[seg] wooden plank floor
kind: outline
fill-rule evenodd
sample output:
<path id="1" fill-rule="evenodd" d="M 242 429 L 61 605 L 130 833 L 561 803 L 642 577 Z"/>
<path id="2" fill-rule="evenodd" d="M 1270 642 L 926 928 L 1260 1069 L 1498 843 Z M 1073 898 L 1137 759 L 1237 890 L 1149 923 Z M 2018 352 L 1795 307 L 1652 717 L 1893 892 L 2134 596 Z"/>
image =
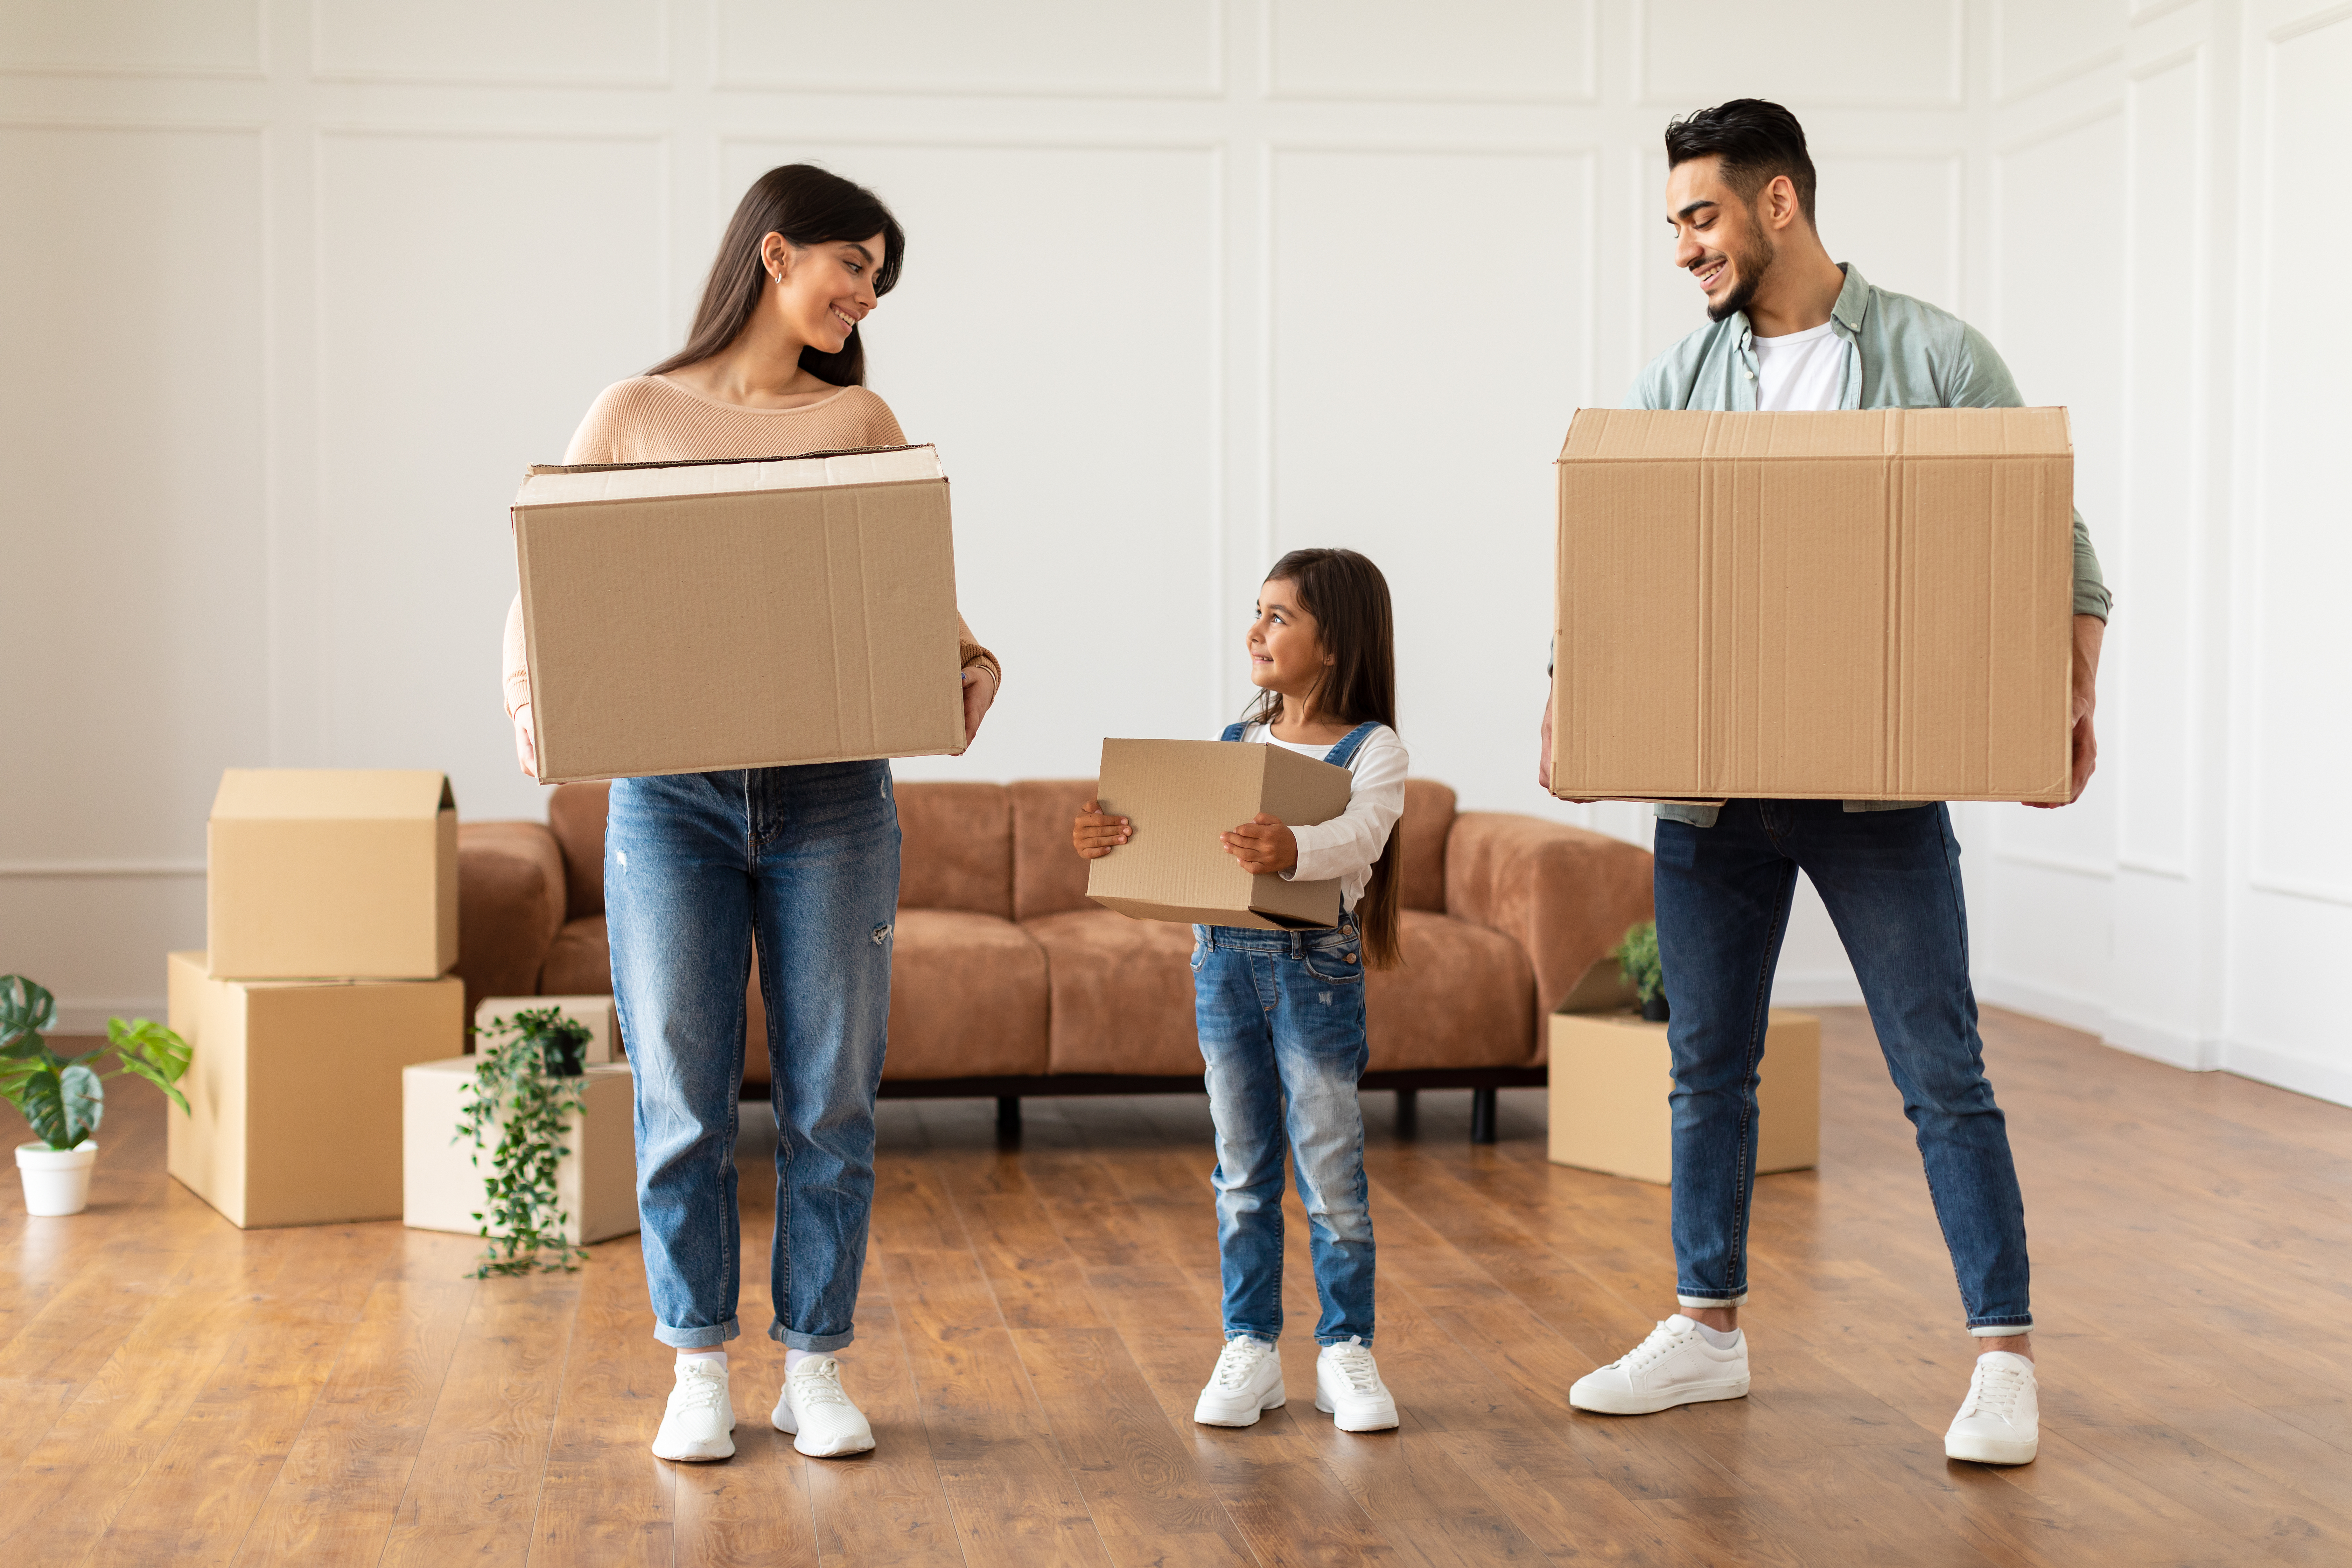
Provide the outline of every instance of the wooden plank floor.
<path id="1" fill-rule="evenodd" d="M 1393 1137 L 1391 1096 L 1368 1095 L 1373 1210 L 1381 1241 L 1379 1355 L 1406 1418 L 1400 1433 L 1350 1437 L 1312 1412 L 1311 1276 L 1294 1199 L 1287 1279 L 1289 1406 L 1244 1432 L 1196 1428 L 1188 1415 L 1220 1342 L 1205 1102 L 1197 1097 L 1030 1101 L 1026 1149 L 998 1152 L 989 1103 L 885 1101 L 876 1225 L 847 1381 L 877 1427 L 879 1451 L 857 1462 L 803 1461 L 765 1421 L 782 1371 L 755 1261 L 734 1356 L 739 1456 L 724 1466 L 666 1466 L 646 1452 L 669 1383 L 633 1238 L 600 1246 L 582 1273 L 477 1284 L 463 1278 L 477 1244 L 387 1224 L 239 1233 L 162 1174 L 160 1097 L 119 1085 L 90 1212 L 71 1220 L 26 1220 L 12 1192 L 0 1217 L 0 1563 L 1232 1563 L 2352 1564 L 2352 1111 L 2220 1075 L 2179 1074 L 2016 1016 L 1988 1016 L 1988 1055 L 2019 1151 L 2033 1243 L 2044 1420 L 2041 1461 L 2007 1472 L 1947 1463 L 1938 1439 L 1967 1383 L 1969 1349 L 1908 1131 L 1859 1012 L 1827 1014 L 1822 1168 L 1762 1181 L 1756 1223 L 1751 1397 L 1629 1420 L 1571 1414 L 1568 1384 L 1637 1341 L 1672 1303 L 1666 1192 L 1547 1164 L 1540 1092 L 1506 1091 L 1497 1147 L 1466 1143 L 1467 1094 L 1424 1095 L 1417 1142 Z M 764 1258 L 770 1211 L 749 1213 L 750 1258 Z"/>

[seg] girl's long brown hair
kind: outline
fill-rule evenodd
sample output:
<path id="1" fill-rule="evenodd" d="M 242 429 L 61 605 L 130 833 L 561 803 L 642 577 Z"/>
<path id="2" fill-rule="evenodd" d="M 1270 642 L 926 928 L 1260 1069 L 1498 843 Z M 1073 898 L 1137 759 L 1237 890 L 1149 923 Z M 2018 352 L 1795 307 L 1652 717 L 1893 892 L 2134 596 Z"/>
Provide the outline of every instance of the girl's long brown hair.
<path id="1" fill-rule="evenodd" d="M 760 253 L 765 235 L 775 232 L 795 247 L 883 237 L 886 250 L 871 279 L 876 296 L 887 295 L 898 279 L 904 257 L 904 234 L 897 220 L 871 191 L 813 164 L 791 164 L 772 169 L 755 181 L 741 200 L 722 237 L 685 347 L 645 374 L 659 375 L 713 357 L 732 343 L 751 320 L 770 279 Z M 828 353 L 805 346 L 798 363 L 820 379 L 837 387 L 865 384 L 865 357 L 859 331 L 854 327 L 841 352 Z"/>
<path id="2" fill-rule="evenodd" d="M 1344 549 L 1315 548 L 1289 552 L 1267 573 L 1266 581 L 1284 580 L 1293 584 L 1302 608 L 1316 620 L 1318 641 L 1333 660 L 1312 695 L 1317 716 L 1352 727 L 1370 721 L 1396 728 L 1393 620 L 1389 589 L 1379 568 L 1361 553 Z M 1396 868 L 1401 860 L 1402 819 L 1392 826 L 1356 912 L 1367 963 L 1371 968 L 1396 968 L 1403 963 L 1399 931 L 1399 887 Z M 1245 721 L 1271 726 L 1284 712 L 1280 692 L 1261 692 Z"/>

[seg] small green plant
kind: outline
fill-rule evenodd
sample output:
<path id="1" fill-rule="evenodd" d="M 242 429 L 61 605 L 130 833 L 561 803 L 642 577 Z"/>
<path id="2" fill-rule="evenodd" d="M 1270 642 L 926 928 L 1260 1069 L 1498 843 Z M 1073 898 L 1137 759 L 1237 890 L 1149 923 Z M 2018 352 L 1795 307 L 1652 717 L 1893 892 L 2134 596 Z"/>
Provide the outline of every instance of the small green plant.
<path id="1" fill-rule="evenodd" d="M 576 1268 L 587 1253 L 564 1236 L 570 1216 L 561 1206 L 555 1184 L 559 1162 L 571 1152 L 562 1142 L 586 1102 L 582 1058 L 592 1032 L 554 1007 L 520 1011 L 511 1018 L 494 1019 L 481 1036 L 481 1052 L 452 1142 L 471 1139 L 476 1167 L 489 1149 L 491 1169 L 485 1181 L 488 1210 L 473 1214 L 488 1246 L 472 1278 L 486 1278 Z"/>
<path id="2" fill-rule="evenodd" d="M 1623 981 L 1635 987 L 1646 1012 L 1663 997 L 1663 973 L 1655 921 L 1643 921 L 1632 928 L 1614 952 Z"/>
<path id="3" fill-rule="evenodd" d="M 190 1107 L 175 1083 L 186 1071 L 193 1055 L 188 1045 L 169 1028 L 148 1020 L 109 1019 L 107 1045 L 78 1057 L 61 1057 L 49 1047 L 43 1035 L 56 1026 L 57 1006 L 52 994 L 22 975 L 0 976 L 0 1096 L 24 1115 L 37 1138 L 54 1151 L 70 1151 L 97 1131 L 104 1110 L 103 1079 L 132 1074 L 154 1082 L 185 1114 Z M 100 1073 L 91 1065 L 110 1050 L 117 1054 L 119 1064 L 111 1072 Z"/>

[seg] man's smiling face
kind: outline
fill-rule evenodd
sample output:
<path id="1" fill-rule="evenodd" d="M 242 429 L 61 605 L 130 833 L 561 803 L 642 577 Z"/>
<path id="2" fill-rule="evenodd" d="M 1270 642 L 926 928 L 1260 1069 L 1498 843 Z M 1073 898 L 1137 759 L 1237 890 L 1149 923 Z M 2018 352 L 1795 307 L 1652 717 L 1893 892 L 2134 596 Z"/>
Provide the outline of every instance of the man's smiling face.
<path id="1" fill-rule="evenodd" d="M 1667 220 L 1675 238 L 1675 263 L 1690 273 L 1705 294 L 1709 320 L 1718 321 L 1747 308 L 1775 256 L 1770 237 L 1758 220 L 1755 207 L 1723 178 L 1719 155 L 1686 160 L 1670 170 L 1666 195 Z"/>

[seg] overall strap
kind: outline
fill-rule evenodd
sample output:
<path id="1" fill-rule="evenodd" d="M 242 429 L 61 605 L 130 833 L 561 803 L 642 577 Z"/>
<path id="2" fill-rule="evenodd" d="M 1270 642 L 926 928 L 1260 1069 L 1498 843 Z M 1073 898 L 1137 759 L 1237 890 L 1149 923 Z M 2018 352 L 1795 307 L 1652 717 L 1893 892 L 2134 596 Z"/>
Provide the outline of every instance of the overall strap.
<path id="1" fill-rule="evenodd" d="M 1375 721 L 1368 721 L 1356 727 L 1330 750 L 1324 760 L 1330 764 L 1345 767 L 1350 764 L 1355 754 L 1362 743 L 1380 725 Z"/>
<path id="2" fill-rule="evenodd" d="M 1247 727 L 1246 721 L 1237 721 L 1226 726 L 1220 737 L 1220 741 L 1229 742 L 1241 741 Z"/>

